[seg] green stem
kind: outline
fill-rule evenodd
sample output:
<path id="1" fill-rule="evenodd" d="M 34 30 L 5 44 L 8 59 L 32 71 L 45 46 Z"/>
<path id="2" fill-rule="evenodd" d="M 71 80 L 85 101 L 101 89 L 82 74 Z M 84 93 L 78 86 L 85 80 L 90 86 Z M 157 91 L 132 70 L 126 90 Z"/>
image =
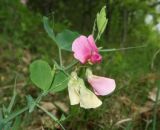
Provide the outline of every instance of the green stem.
<path id="1" fill-rule="evenodd" d="M 98 33 L 95 39 L 95 42 L 97 42 L 99 35 L 99 33 Z"/>
<path id="2" fill-rule="evenodd" d="M 61 69 L 63 66 L 62 59 L 62 55 L 60 47 L 59 50 L 59 58 Z"/>
<path id="3" fill-rule="evenodd" d="M 96 36 L 95 42 L 98 42 L 96 41 L 98 40 Z"/>
<path id="4" fill-rule="evenodd" d="M 154 106 L 153 119 L 153 126 L 152 130 L 156 130 L 156 125 L 157 115 L 156 117 L 157 112 L 157 108 L 159 96 L 160 90 L 160 81 L 158 81 L 157 86 L 158 84 L 157 89 L 156 100 Z"/>
<path id="5" fill-rule="evenodd" d="M 94 35 L 95 30 L 96 32 L 96 20 L 95 18 L 93 27 L 92 32 L 93 37 Z"/>
<path id="6" fill-rule="evenodd" d="M 2 121 L 5 123 L 6 123 L 10 121 L 18 116 L 29 109 L 29 107 L 27 106 L 25 107 L 19 111 L 10 115 L 10 116 Z"/>
<path id="7" fill-rule="evenodd" d="M 141 48 L 148 46 L 146 45 L 141 45 L 143 46 L 131 47 L 123 48 L 115 49 L 117 48 L 109 49 L 102 49 L 98 51 L 100 52 L 107 52 L 118 51 L 127 50 Z"/>
<path id="8" fill-rule="evenodd" d="M 106 24 L 104 21 L 102 28 L 99 30 L 95 40 L 95 42 L 100 39 L 101 36 L 105 29 L 103 30 L 101 29 L 105 28 Z"/>
<path id="9" fill-rule="evenodd" d="M 65 71 L 70 68 L 67 67 L 67 69 L 61 66 L 55 61 L 54 62 L 55 64 L 58 69 L 62 71 L 67 75 L 69 76 L 69 74 Z M 77 62 L 76 61 L 76 63 L 77 63 Z M 74 65 L 75 65 L 75 64 L 74 63 Z M 72 67 L 72 66 L 71 65 L 71 67 Z"/>
<path id="10" fill-rule="evenodd" d="M 41 109 L 43 111 L 50 117 L 52 118 L 50 119 L 52 119 L 60 125 L 63 130 L 65 130 L 65 129 L 61 123 L 59 121 L 53 114 L 48 111 L 43 107 L 37 104 L 37 107 Z"/>
<path id="11" fill-rule="evenodd" d="M 41 101 L 42 97 L 45 97 L 43 96 L 47 95 L 48 91 L 43 91 L 37 98 L 35 102 L 38 103 Z"/>
<path id="12" fill-rule="evenodd" d="M 65 68 L 64 70 L 67 70 L 71 68 L 78 63 L 78 61 L 74 61 L 66 67 Z"/>

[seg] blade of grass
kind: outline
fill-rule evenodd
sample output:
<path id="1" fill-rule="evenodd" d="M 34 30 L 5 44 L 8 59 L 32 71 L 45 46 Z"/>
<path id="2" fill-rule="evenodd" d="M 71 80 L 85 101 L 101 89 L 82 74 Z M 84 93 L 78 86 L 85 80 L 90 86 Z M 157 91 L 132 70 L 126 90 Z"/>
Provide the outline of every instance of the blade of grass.
<path id="1" fill-rule="evenodd" d="M 156 130 L 157 118 L 157 108 L 159 96 L 160 90 L 160 80 L 158 81 L 157 82 L 157 89 L 156 100 L 154 106 L 153 119 L 153 125 L 152 130 Z"/>
<path id="2" fill-rule="evenodd" d="M 160 49 L 158 49 L 153 56 L 151 64 L 151 69 L 154 70 L 154 63 L 157 56 L 160 52 Z"/>
<path id="3" fill-rule="evenodd" d="M 13 113 L 14 114 L 9 115 L 6 119 L 3 120 L 5 124 L 6 123 L 10 121 L 16 117 L 29 109 L 27 105 L 26 107 L 25 107 L 18 111 Z"/>
<path id="4" fill-rule="evenodd" d="M 20 117 L 17 117 L 15 120 L 14 124 L 13 125 L 12 130 L 20 130 L 21 121 Z"/>
<path id="5" fill-rule="evenodd" d="M 129 122 L 124 130 L 132 130 L 133 128 L 132 122 Z"/>
<path id="6" fill-rule="evenodd" d="M 3 128 L 3 122 L 4 124 L 3 119 L 2 109 L 0 107 L 0 130 Z"/>
<path id="7" fill-rule="evenodd" d="M 0 121 L 4 120 L 3 119 L 3 116 L 1 108 L 0 109 Z"/>
<path id="8" fill-rule="evenodd" d="M 16 96 L 17 96 L 16 87 L 17 76 L 16 74 L 15 80 L 13 92 L 13 95 L 10 103 L 8 107 L 8 111 L 7 109 L 8 113 L 10 113 L 12 109 L 15 102 Z"/>
<path id="9" fill-rule="evenodd" d="M 7 122 L 9 123 L 5 124 L 3 129 L 1 130 L 10 130 L 11 128 L 12 122 Z"/>
<path id="10" fill-rule="evenodd" d="M 7 115 L 9 116 L 2 121 L 5 123 L 6 123 L 10 121 L 15 118 L 29 109 L 29 108 L 28 104 L 27 106 L 21 109 L 20 110 L 9 115 Z M 43 96 L 44 96 L 49 92 L 42 92 L 37 98 L 35 102 L 38 103 L 39 103 Z"/>
<path id="11" fill-rule="evenodd" d="M 52 119 L 60 125 L 63 130 L 65 130 L 65 129 L 58 119 L 51 113 L 41 106 L 37 104 L 37 107 L 43 111 L 50 117 L 52 118 L 50 119 Z"/>

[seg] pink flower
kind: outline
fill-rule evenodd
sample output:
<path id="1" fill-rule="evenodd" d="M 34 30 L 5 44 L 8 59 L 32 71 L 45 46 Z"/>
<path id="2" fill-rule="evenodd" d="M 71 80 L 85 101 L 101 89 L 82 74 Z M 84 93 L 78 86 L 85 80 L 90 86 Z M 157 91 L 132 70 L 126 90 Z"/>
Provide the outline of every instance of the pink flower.
<path id="1" fill-rule="evenodd" d="M 91 70 L 87 69 L 86 73 L 88 81 L 93 88 L 94 91 L 96 95 L 107 95 L 113 92 L 114 91 L 116 86 L 115 81 L 116 80 L 104 77 L 97 76 L 92 74 Z"/>
<path id="2" fill-rule="evenodd" d="M 74 53 L 74 57 L 78 60 L 83 64 L 87 62 L 89 62 L 94 63 L 92 64 L 99 62 L 97 63 L 101 62 L 102 58 L 98 51 L 98 49 L 95 43 L 94 39 L 92 35 L 89 35 L 88 38 L 85 36 L 82 35 L 80 36 L 74 40 L 72 46 L 72 50 Z"/>

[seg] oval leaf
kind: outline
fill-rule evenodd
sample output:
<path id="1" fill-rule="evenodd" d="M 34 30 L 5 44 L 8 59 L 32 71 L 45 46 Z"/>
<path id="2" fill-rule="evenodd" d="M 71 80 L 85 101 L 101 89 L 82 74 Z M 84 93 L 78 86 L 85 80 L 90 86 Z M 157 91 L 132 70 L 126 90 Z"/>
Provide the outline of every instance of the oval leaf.
<path id="1" fill-rule="evenodd" d="M 57 33 L 56 39 L 58 46 L 62 49 L 67 51 L 71 51 L 71 47 L 74 40 L 79 36 L 80 36 L 77 32 L 73 32 L 69 30 L 64 30 L 64 31 L 58 34 Z"/>
<path id="2" fill-rule="evenodd" d="M 35 85 L 43 90 L 47 90 L 49 89 L 52 82 L 53 77 L 51 68 L 48 63 L 42 60 L 37 60 L 33 62 L 30 66 L 30 77 L 32 81 Z"/>
<path id="3" fill-rule="evenodd" d="M 43 22 L 44 28 L 50 38 L 57 44 L 55 34 L 52 28 L 50 27 L 49 22 L 49 21 L 48 17 L 43 16 L 45 17 L 43 17 Z"/>
<path id="4" fill-rule="evenodd" d="M 64 72 L 60 71 L 56 74 L 55 73 L 55 77 L 53 83 L 51 87 L 51 91 L 55 93 L 56 92 L 58 92 L 64 90 L 66 88 L 67 88 L 68 81 L 68 77 Z"/>
<path id="5" fill-rule="evenodd" d="M 106 6 L 104 6 L 98 14 L 97 12 L 97 20 L 98 34 L 98 39 L 99 39 L 101 35 L 104 31 L 106 27 L 108 20 L 106 17 L 106 10 L 105 12 Z"/>

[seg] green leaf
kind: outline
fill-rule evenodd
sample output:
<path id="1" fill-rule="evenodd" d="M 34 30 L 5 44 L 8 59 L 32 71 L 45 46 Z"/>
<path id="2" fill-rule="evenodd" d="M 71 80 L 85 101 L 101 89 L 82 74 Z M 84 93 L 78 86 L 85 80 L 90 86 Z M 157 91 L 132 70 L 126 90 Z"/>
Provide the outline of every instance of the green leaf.
<path id="1" fill-rule="evenodd" d="M 64 72 L 60 71 L 59 72 L 55 74 L 55 77 L 53 83 L 51 87 L 51 91 L 55 93 L 56 92 L 58 92 L 64 90 L 66 88 L 67 88 L 68 81 L 68 77 Z"/>
<path id="2" fill-rule="evenodd" d="M 106 20 L 106 13 L 105 9 L 106 11 L 106 6 L 104 6 L 98 14 L 97 12 L 97 19 L 95 20 L 97 20 L 98 34 L 98 39 L 99 39 L 101 35 L 104 31 L 106 27 L 108 20 L 107 18 Z"/>
<path id="3" fill-rule="evenodd" d="M 57 37 L 55 34 L 53 30 L 50 26 L 49 24 L 49 20 L 47 16 L 46 18 L 45 15 L 43 18 L 43 22 L 45 30 L 50 38 L 58 45 L 58 47 L 62 49 L 67 51 L 71 51 L 71 48 L 73 40 L 79 36 L 80 35 L 76 32 L 73 32 L 69 30 L 65 30 L 62 32 L 57 34 Z"/>
<path id="4" fill-rule="evenodd" d="M 34 108 L 35 108 L 36 104 L 35 100 L 33 99 L 31 95 L 27 95 L 26 98 L 27 98 L 27 102 L 29 110 L 29 113 L 33 112 Z"/>
<path id="5" fill-rule="evenodd" d="M 57 43 L 56 40 L 55 34 L 53 30 L 49 25 L 49 21 L 48 17 L 45 17 L 44 15 L 43 20 L 44 28 L 50 38 L 56 43 Z"/>
<path id="6" fill-rule="evenodd" d="M 21 122 L 21 118 L 19 117 L 17 117 L 14 122 L 12 129 L 13 130 L 20 130 Z"/>
<path id="7" fill-rule="evenodd" d="M 52 70 L 48 63 L 42 60 L 37 60 L 33 62 L 30 66 L 30 77 L 33 83 L 38 87 L 43 90 L 47 90 L 49 89 L 52 82 L 53 76 Z"/>
<path id="8" fill-rule="evenodd" d="M 65 121 L 66 118 L 64 114 L 62 114 L 60 119 L 60 123 L 61 122 Z"/>
<path id="9" fill-rule="evenodd" d="M 73 42 L 79 35 L 77 32 L 73 32 L 69 30 L 65 30 L 62 32 L 57 34 L 56 39 L 58 46 L 62 49 L 67 51 L 71 51 L 71 47 Z"/>

